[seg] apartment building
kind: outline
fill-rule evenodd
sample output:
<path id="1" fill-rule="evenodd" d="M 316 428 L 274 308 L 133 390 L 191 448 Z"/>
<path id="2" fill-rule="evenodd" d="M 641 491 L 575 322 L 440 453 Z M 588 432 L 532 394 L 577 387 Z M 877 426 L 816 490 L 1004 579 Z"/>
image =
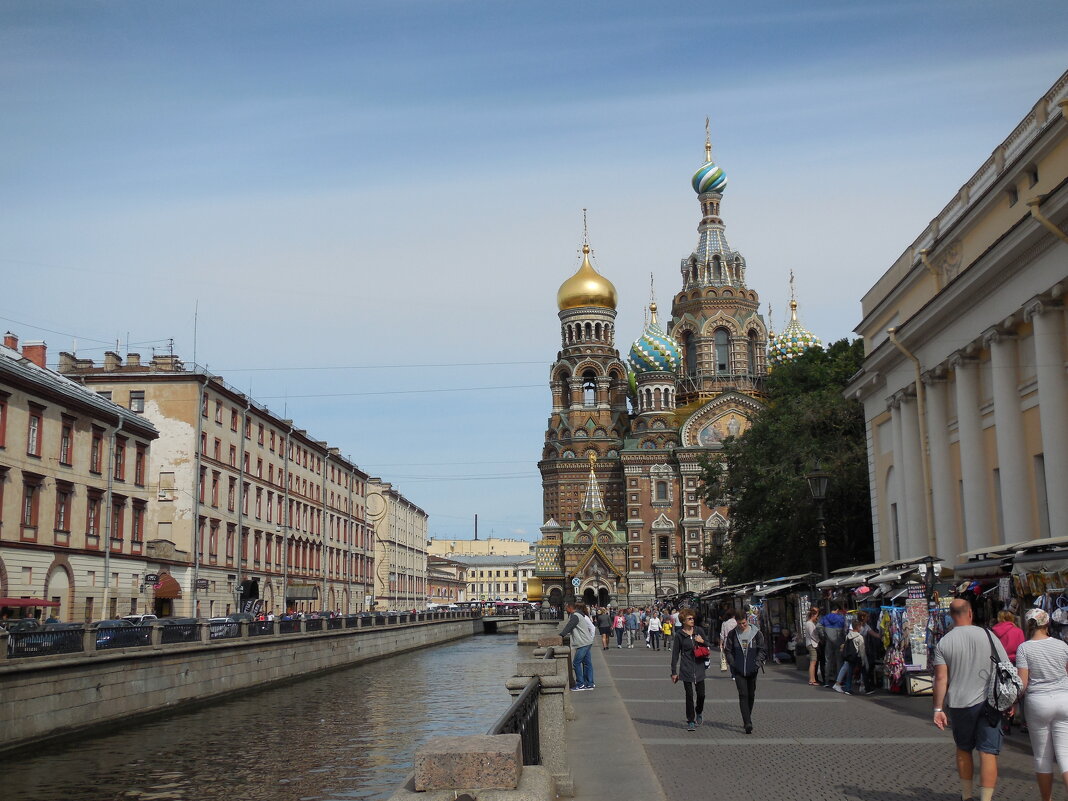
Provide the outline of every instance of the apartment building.
<path id="1" fill-rule="evenodd" d="M 158 432 L 149 420 L 46 368 L 47 345 L 43 342 L 26 342 L 20 352 L 18 336 L 8 332 L 0 354 L 0 607 L 12 607 L 16 614 L 35 607 L 63 621 L 86 621 L 138 612 L 169 613 L 171 588 L 167 565 L 155 559 L 152 529 L 146 524 L 155 490 L 150 465 Z"/>
<path id="2" fill-rule="evenodd" d="M 153 554 L 174 579 L 174 613 L 213 617 L 249 607 L 257 599 L 266 610 L 338 610 L 345 613 L 366 609 L 372 586 L 374 556 L 366 512 L 367 474 L 333 448 L 198 365 L 186 365 L 175 355 L 157 355 L 144 364 L 139 355 L 107 352 L 101 365 L 66 353 L 60 355 L 59 373 L 149 420 L 161 434 L 147 467 L 156 487 L 144 521 L 155 545 Z"/>
<path id="3" fill-rule="evenodd" d="M 388 483 L 375 476 L 366 482 L 371 521 L 374 525 L 375 551 L 374 595 L 378 609 L 423 609 L 430 600 L 427 581 L 427 548 L 428 514 Z"/>
<path id="4" fill-rule="evenodd" d="M 458 562 L 444 557 L 428 555 L 427 577 L 429 602 L 434 604 L 445 605 L 468 600 L 467 596 L 466 571 L 465 567 Z"/>
<path id="5" fill-rule="evenodd" d="M 511 555 L 527 555 L 533 553 L 534 543 L 529 541 L 512 538 L 502 538 L 492 537 L 480 539 L 449 539 L 432 537 L 428 546 L 428 553 L 435 556 L 504 554 Z"/>
<path id="6" fill-rule="evenodd" d="M 528 581 L 534 575 L 535 565 L 535 555 L 515 555 L 493 554 L 487 555 L 455 556 L 453 560 L 463 565 L 466 569 L 468 600 L 497 601 L 528 601 Z"/>

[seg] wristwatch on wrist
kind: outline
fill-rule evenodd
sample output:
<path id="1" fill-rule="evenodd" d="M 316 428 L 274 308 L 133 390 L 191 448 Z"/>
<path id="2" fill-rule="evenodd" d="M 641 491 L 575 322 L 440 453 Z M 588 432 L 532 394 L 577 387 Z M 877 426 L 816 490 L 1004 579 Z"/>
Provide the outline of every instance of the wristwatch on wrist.
<path id="1" fill-rule="evenodd" d="M 934 708 L 934 713 L 939 713 L 943 711 L 943 709 L 941 708 Z"/>

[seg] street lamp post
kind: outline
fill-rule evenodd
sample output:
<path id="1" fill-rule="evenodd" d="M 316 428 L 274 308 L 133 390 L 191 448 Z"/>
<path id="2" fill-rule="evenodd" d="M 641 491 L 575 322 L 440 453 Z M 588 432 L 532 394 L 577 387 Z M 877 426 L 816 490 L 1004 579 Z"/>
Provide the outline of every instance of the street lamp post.
<path id="1" fill-rule="evenodd" d="M 806 477 L 812 497 L 816 504 L 817 516 L 817 530 L 821 561 L 822 575 L 824 582 L 829 578 L 829 573 L 827 557 L 827 545 L 824 512 L 824 504 L 830 477 L 829 473 L 821 469 L 821 462 L 817 459 L 814 464 L 814 468 Z"/>
<path id="2" fill-rule="evenodd" d="M 678 592 L 681 593 L 685 592 L 683 569 L 684 556 L 681 552 L 677 551 L 674 555 L 674 559 L 676 566 L 677 582 Z"/>

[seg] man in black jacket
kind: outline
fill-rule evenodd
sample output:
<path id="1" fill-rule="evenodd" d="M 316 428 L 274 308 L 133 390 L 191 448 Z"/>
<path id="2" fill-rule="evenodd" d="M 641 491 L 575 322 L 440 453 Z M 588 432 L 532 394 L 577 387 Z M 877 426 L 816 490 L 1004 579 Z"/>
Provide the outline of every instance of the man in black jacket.
<path id="1" fill-rule="evenodd" d="M 750 625 L 744 613 L 740 612 L 735 614 L 736 626 L 728 635 L 724 647 L 728 664 L 738 692 L 740 709 L 746 734 L 751 734 L 753 729 L 751 715 L 754 703 L 757 674 L 763 667 L 767 657 L 767 651 L 762 632 L 756 627 Z"/>

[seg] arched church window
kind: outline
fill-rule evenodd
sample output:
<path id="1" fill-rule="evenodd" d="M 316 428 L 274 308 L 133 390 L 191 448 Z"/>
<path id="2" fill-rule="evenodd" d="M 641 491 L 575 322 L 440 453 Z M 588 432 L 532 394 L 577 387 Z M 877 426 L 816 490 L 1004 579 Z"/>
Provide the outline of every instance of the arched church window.
<path id="1" fill-rule="evenodd" d="M 596 376 L 592 371 L 588 371 L 583 374 L 583 381 L 582 385 L 583 391 L 583 404 L 587 407 L 596 407 Z M 591 326 L 588 322 L 586 325 L 587 329 Z"/>
<path id="2" fill-rule="evenodd" d="M 660 388 L 656 388 L 654 391 L 654 408 L 658 410 L 662 409 L 662 392 Z"/>
<path id="3" fill-rule="evenodd" d="M 656 484 L 656 500 L 660 501 L 664 501 L 668 500 L 668 486 L 666 481 L 658 481 Z"/>
<path id="4" fill-rule="evenodd" d="M 749 374 L 756 376 L 757 372 L 757 336 L 756 331 L 751 329 L 748 334 L 747 353 Z"/>
<path id="5" fill-rule="evenodd" d="M 720 375 L 724 375 L 729 373 L 729 335 L 727 330 L 723 328 L 715 329 L 714 338 L 716 373 Z"/>
<path id="6" fill-rule="evenodd" d="M 692 332 L 686 332 L 683 336 L 683 351 L 684 355 L 685 371 L 687 375 L 692 376 L 696 375 L 697 367 L 697 354 L 696 345 Z"/>
<path id="7" fill-rule="evenodd" d="M 602 328 L 601 323 L 595 323 L 595 340 L 600 341 L 602 337 Z"/>
<path id="8" fill-rule="evenodd" d="M 722 266 L 720 256 L 714 256 L 712 262 L 712 281 L 717 282 L 722 281 Z"/>
<path id="9" fill-rule="evenodd" d="M 584 327 L 584 332 L 586 340 L 590 340 L 592 337 L 592 327 L 591 323 L 587 322 Z"/>

